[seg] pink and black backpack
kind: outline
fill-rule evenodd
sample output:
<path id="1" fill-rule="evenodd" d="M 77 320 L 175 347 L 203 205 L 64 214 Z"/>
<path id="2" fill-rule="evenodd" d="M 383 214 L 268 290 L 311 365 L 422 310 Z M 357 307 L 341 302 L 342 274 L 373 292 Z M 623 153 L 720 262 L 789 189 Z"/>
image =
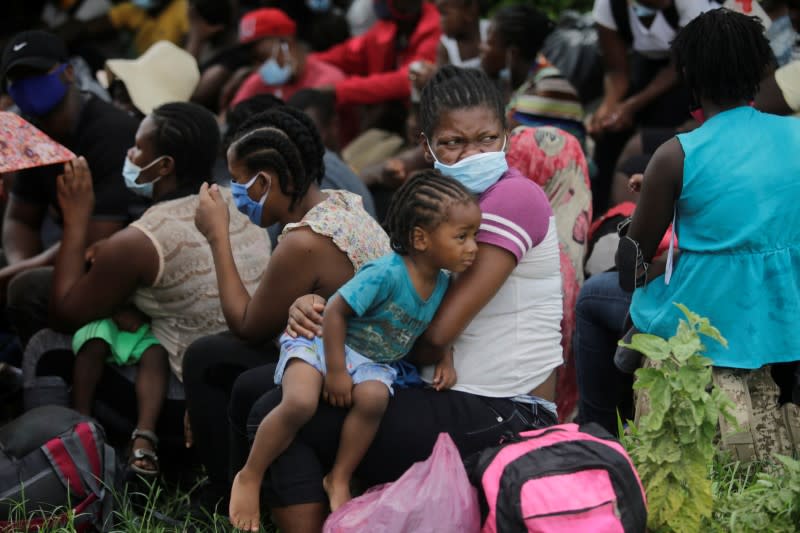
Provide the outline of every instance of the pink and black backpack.
<path id="1" fill-rule="evenodd" d="M 496 447 L 484 450 L 468 461 L 471 482 L 478 488 L 484 533 L 536 532 L 541 533 L 581 532 L 604 533 L 637 533 L 645 531 L 647 518 L 646 500 L 643 487 L 631 460 L 620 443 L 599 426 L 592 424 L 579 427 L 575 424 L 565 424 L 519 434 Z"/>

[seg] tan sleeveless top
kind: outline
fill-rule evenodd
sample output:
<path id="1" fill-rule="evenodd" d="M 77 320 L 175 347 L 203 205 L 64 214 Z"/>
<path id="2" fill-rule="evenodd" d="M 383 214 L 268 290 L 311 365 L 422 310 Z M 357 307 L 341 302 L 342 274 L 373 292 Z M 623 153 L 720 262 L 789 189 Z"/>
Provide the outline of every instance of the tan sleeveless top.
<path id="1" fill-rule="evenodd" d="M 152 287 L 139 287 L 134 296 L 134 305 L 151 318 L 151 331 L 168 352 L 171 369 L 178 378 L 182 380 L 182 358 L 187 347 L 198 338 L 226 330 L 227 326 L 222 310 L 212 253 L 205 237 L 196 229 L 194 221 L 199 196 L 193 195 L 157 204 L 146 211 L 139 220 L 130 225 L 146 234 L 157 250 L 159 261 L 158 273 Z M 271 244 L 266 230 L 251 223 L 248 218 L 239 212 L 228 189 L 220 188 L 220 193 L 228 205 L 230 217 L 230 240 L 236 267 L 247 290 L 252 296 L 266 268 L 271 252 Z"/>
<path id="2" fill-rule="evenodd" d="M 313 232 L 330 238 L 339 249 L 348 256 L 356 272 L 367 262 L 374 260 L 390 252 L 389 237 L 377 222 L 365 210 L 360 196 L 344 190 L 323 190 L 328 198 L 309 210 L 300 222 L 286 225 L 279 240 L 289 232 L 302 227 L 309 227 Z"/>

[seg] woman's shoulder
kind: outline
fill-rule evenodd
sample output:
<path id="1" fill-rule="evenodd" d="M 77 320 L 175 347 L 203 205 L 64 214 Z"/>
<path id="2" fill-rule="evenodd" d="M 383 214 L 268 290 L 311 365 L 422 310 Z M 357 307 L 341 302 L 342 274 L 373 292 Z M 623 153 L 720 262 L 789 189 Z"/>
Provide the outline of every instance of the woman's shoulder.
<path id="1" fill-rule="evenodd" d="M 192 194 L 175 199 L 159 202 L 151 206 L 142 214 L 140 218 L 130 225 L 144 228 L 152 226 L 158 226 L 164 224 L 166 220 L 193 217 L 197 207 L 199 198 L 197 194 Z"/>
<path id="2" fill-rule="evenodd" d="M 337 248 L 348 255 L 356 268 L 387 253 L 390 249 L 388 236 L 376 221 L 367 213 L 359 196 L 348 191 L 336 190 L 324 190 L 327 195 L 326 200 L 315 206 L 299 222 L 285 226 L 279 241 L 283 243 L 285 238 L 296 230 L 303 228 L 333 241 Z"/>
<path id="3" fill-rule="evenodd" d="M 533 210 L 547 213 L 549 217 L 553 212 L 546 194 L 542 187 L 522 174 L 518 169 L 511 167 L 501 178 L 498 182 L 493 185 L 481 195 L 479 201 L 482 212 L 499 213 L 516 218 L 523 217 Z"/>
<path id="4" fill-rule="evenodd" d="M 287 224 L 282 232 L 282 236 L 298 228 L 309 227 L 314 231 L 329 236 L 335 232 L 339 233 L 343 232 L 358 231 L 366 219 L 373 220 L 363 207 L 363 203 L 360 196 L 345 190 L 324 190 L 323 192 L 327 195 L 326 199 L 313 207 L 306 214 L 298 223 Z"/>
<path id="5" fill-rule="evenodd" d="M 480 198 L 480 205 L 482 212 L 481 230 L 478 236 L 480 241 L 502 247 L 514 253 L 518 260 L 531 248 L 537 246 L 543 241 L 549 230 L 553 212 L 546 195 L 541 187 L 512 168 L 494 185 L 487 190 Z"/>

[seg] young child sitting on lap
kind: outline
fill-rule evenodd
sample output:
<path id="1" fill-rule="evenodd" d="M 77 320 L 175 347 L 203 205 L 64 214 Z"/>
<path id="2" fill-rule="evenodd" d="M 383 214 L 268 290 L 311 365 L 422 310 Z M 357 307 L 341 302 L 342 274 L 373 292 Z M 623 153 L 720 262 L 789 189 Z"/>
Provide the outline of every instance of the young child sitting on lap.
<path id="1" fill-rule="evenodd" d="M 73 407 L 81 413 L 91 417 L 95 392 L 100 381 L 106 361 L 119 366 L 128 365 L 137 365 L 136 384 L 137 408 L 137 425 L 131 437 L 130 454 L 128 460 L 128 468 L 132 473 L 145 476 L 157 476 L 160 472 L 157 454 L 158 440 L 155 429 L 166 394 L 170 372 L 167 352 L 151 331 L 148 317 L 131 305 L 114 312 L 114 317 L 89 323 L 77 331 L 73 338 L 73 351 L 77 355 L 73 371 Z"/>
<path id="2" fill-rule="evenodd" d="M 366 265 L 329 300 L 323 322 L 324 339 L 293 338 L 285 334 L 281 338 L 281 355 L 275 375 L 276 382 L 282 385 L 282 402 L 260 423 L 247 463 L 234 479 L 230 507 L 230 523 L 242 530 L 259 531 L 259 492 L 264 472 L 292 441 L 299 430 L 316 412 L 320 396 L 334 406 L 351 408 L 344 422 L 335 464 L 323 483 L 333 511 L 351 499 L 349 480 L 374 438 L 388 403 L 396 373 L 389 364 L 404 357 L 431 321 L 447 289 L 449 278 L 443 270 L 462 272 L 471 265 L 477 252 L 476 237 L 482 215 L 475 197 L 457 181 L 432 169 L 414 174 L 396 193 L 390 206 L 386 222 L 394 252 Z M 437 372 L 454 372 L 451 356 L 439 363 Z"/>

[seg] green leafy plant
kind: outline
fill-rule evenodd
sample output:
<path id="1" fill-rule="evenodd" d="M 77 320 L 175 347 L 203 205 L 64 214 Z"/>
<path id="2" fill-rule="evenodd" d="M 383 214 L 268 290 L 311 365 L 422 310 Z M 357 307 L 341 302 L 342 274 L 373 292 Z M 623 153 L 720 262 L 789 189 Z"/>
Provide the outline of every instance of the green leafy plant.
<path id="1" fill-rule="evenodd" d="M 637 370 L 634 389 L 645 393 L 649 404 L 649 411 L 640 418 L 637 425 L 629 423 L 629 433 L 622 439 L 636 465 L 647 494 L 649 511 L 648 528 L 655 532 L 668 531 L 687 532 L 700 530 L 705 519 L 711 518 L 713 507 L 710 466 L 714 457 L 718 419 L 721 414 L 732 420 L 728 410 L 732 404 L 720 390 L 712 387 L 711 360 L 702 355 L 705 349 L 701 341 L 701 334 L 727 346 L 727 342 L 708 320 L 699 316 L 680 304 L 676 304 L 686 317 L 680 320 L 676 335 L 667 340 L 650 334 L 635 334 L 630 343 L 621 345 L 641 352 L 652 363 Z"/>
<path id="2" fill-rule="evenodd" d="M 795 532 L 800 529 L 800 461 L 788 457 L 778 456 L 774 458 L 781 462 L 778 468 L 772 467 L 756 474 L 754 482 L 737 491 L 717 493 L 714 520 L 708 523 L 712 531 L 733 531 L 745 533 L 756 532 L 785 533 Z"/>

